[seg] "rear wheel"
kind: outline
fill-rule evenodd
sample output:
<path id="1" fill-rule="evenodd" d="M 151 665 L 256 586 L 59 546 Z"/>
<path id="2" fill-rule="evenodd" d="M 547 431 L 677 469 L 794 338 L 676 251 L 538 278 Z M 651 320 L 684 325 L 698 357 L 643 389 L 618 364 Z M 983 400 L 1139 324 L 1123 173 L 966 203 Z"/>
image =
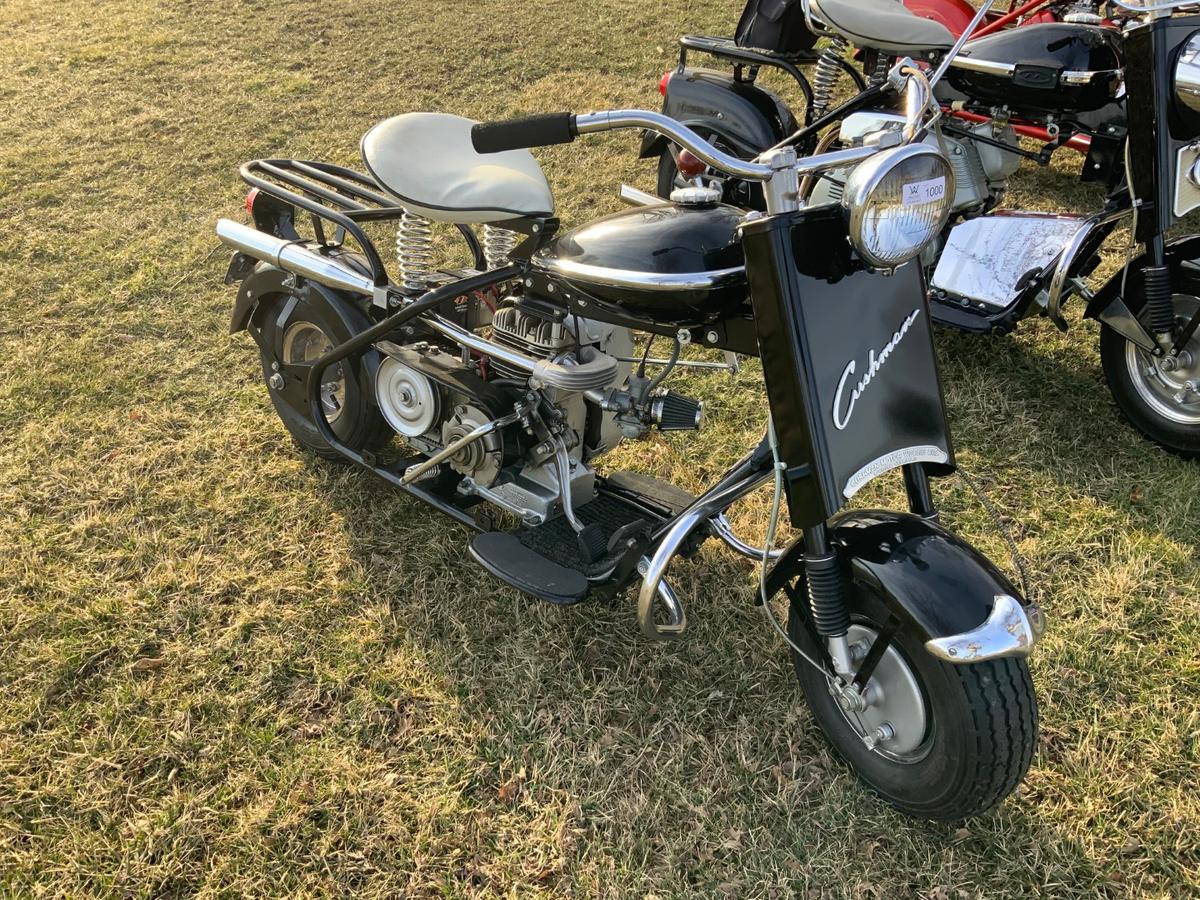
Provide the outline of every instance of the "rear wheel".
<path id="1" fill-rule="evenodd" d="M 1175 357 L 1165 356 L 1157 357 L 1128 340 L 1107 326 L 1102 324 L 1100 339 L 1100 355 L 1107 384 L 1119 409 L 1127 420 L 1144 435 L 1168 451 L 1188 459 L 1200 457 L 1200 328 L 1193 334 L 1186 347 Z M 1183 328 L 1200 309 L 1200 297 L 1176 294 L 1173 299 L 1178 328 Z"/>
<path id="2" fill-rule="evenodd" d="M 1010 658 L 965 665 L 949 665 L 930 655 L 913 626 L 901 623 L 862 694 L 869 702 L 859 709 L 832 690 L 826 674 L 792 651 L 797 676 L 815 719 L 837 752 L 868 786 L 904 813 L 920 818 L 951 821 L 977 815 L 996 805 L 1015 789 L 1028 770 L 1037 738 L 1037 710 L 1029 669 L 1023 659 Z M 852 621 L 849 635 L 856 662 L 861 662 L 892 616 L 876 594 L 854 584 L 845 595 Z M 789 636 L 814 660 L 823 659 L 806 621 L 803 597 L 798 593 L 789 614 Z"/>
<path id="3" fill-rule="evenodd" d="M 354 334 L 346 321 L 351 309 L 334 309 L 335 300 L 314 289 L 291 295 L 278 295 L 264 302 L 256 316 L 260 331 L 259 339 L 262 368 L 272 402 L 278 415 L 297 445 L 327 459 L 344 459 L 320 434 L 312 419 L 307 398 L 307 377 L 313 363 L 335 346 L 351 338 Z M 354 450 L 376 449 L 388 442 L 392 433 L 372 399 L 372 383 L 368 368 L 361 359 L 350 359 L 329 367 L 323 375 L 320 394 L 323 412 L 336 436 Z"/>

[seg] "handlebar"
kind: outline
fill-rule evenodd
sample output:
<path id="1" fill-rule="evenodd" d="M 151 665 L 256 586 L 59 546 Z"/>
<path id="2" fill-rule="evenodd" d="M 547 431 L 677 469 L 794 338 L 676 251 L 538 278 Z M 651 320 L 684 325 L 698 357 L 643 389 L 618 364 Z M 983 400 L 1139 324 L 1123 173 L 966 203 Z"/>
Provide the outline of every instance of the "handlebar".
<path id="1" fill-rule="evenodd" d="M 568 113 L 549 113 L 475 125 L 472 129 L 472 142 L 476 151 L 483 154 L 572 142 L 578 134 L 575 115 Z"/>
<path id="2" fill-rule="evenodd" d="M 797 162 L 793 158 L 781 165 L 778 148 L 774 148 L 756 159 L 748 161 L 721 151 L 690 128 L 662 113 L 635 109 L 573 114 L 565 112 L 530 116 L 473 126 L 471 133 L 474 150 L 483 154 L 572 142 L 579 135 L 619 129 L 639 129 L 657 132 L 690 152 L 713 169 L 749 181 L 767 182 L 779 168 L 786 167 L 805 175 L 859 162 L 882 149 L 875 146 L 854 147 L 808 157 Z M 903 134 L 905 142 L 913 140 L 926 124 L 924 118 L 931 105 L 932 93 L 925 75 L 910 59 L 904 58 L 891 69 L 888 80 L 892 87 L 904 92 L 906 123 Z"/>

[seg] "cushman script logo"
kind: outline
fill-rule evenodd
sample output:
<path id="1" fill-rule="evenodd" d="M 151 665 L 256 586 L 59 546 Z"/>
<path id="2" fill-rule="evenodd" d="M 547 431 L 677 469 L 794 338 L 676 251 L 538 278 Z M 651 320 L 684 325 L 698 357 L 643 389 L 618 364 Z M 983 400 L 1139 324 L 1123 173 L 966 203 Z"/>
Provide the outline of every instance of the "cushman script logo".
<path id="1" fill-rule="evenodd" d="M 866 370 L 860 379 L 850 392 L 847 400 L 845 396 L 848 381 L 856 372 L 856 361 L 852 360 L 847 364 L 840 378 L 835 396 L 832 410 L 834 423 L 838 430 L 843 430 L 848 426 L 856 403 L 904 337 L 920 314 L 920 308 L 914 310 L 906 317 L 887 343 L 877 354 L 874 349 L 870 350 Z"/>

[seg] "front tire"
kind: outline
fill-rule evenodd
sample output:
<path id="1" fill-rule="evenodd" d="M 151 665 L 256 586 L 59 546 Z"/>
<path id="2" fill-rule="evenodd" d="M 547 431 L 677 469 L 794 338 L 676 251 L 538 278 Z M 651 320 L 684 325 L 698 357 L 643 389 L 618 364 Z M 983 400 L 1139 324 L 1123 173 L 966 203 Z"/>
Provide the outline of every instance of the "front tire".
<path id="1" fill-rule="evenodd" d="M 1174 360 L 1153 356 L 1102 323 L 1100 338 L 1100 354 L 1106 382 L 1120 412 L 1139 432 L 1166 450 L 1187 459 L 1200 458 L 1200 331 L 1194 334 L 1181 354 Z M 1173 299 L 1179 327 L 1183 326 L 1200 307 L 1200 298 L 1176 294 Z"/>
<path id="2" fill-rule="evenodd" d="M 863 714 L 845 711 L 831 693 L 824 673 L 792 651 L 797 676 L 814 717 L 831 744 L 865 784 L 902 812 L 922 819 L 953 821 L 975 816 L 997 805 L 1017 787 L 1029 768 L 1038 733 L 1037 707 L 1029 670 L 1024 659 L 1008 658 L 966 665 L 949 665 L 930 655 L 913 626 L 901 624 L 868 686 L 881 691 L 872 711 L 877 719 L 889 714 L 896 719 L 893 738 L 868 749 L 863 733 L 876 722 L 864 722 Z M 852 620 L 851 636 L 864 652 L 891 617 L 880 597 L 858 585 L 849 585 L 845 596 Z M 822 659 L 806 622 L 802 591 L 791 604 L 788 632 L 792 640 L 815 660 Z"/>

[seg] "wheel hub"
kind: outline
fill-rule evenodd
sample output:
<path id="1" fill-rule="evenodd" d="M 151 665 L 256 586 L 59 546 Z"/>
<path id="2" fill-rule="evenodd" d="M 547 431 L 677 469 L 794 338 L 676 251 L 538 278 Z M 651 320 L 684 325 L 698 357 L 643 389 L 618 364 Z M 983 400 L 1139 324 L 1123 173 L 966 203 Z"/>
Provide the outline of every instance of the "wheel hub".
<path id="1" fill-rule="evenodd" d="M 830 689 L 845 719 L 872 751 L 899 761 L 914 761 L 922 755 L 920 751 L 927 733 L 928 717 L 924 697 L 914 674 L 901 653 L 893 644 L 883 652 L 868 684 L 862 691 L 840 681 L 831 682 Z M 878 636 L 878 631 L 868 626 L 853 623 L 847 634 L 857 662 L 862 660 Z"/>
<path id="2" fill-rule="evenodd" d="M 300 321 L 289 326 L 283 336 L 281 357 L 284 364 L 293 366 L 310 365 L 334 348 L 333 343 L 316 324 Z M 327 421 L 332 425 L 341 415 L 346 401 L 346 382 L 341 362 L 327 368 L 322 377 L 320 396 L 322 407 Z"/>
<path id="3" fill-rule="evenodd" d="M 1134 387 L 1141 400 L 1156 413 L 1167 420 L 1184 425 L 1200 425 L 1200 330 L 1178 354 L 1158 357 L 1129 341 L 1126 345 L 1126 361 Z M 1200 298 L 1176 294 L 1173 299 L 1179 326 L 1186 324 L 1200 307 Z"/>

